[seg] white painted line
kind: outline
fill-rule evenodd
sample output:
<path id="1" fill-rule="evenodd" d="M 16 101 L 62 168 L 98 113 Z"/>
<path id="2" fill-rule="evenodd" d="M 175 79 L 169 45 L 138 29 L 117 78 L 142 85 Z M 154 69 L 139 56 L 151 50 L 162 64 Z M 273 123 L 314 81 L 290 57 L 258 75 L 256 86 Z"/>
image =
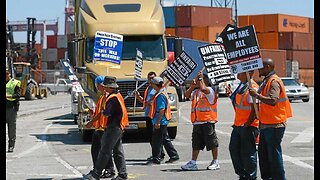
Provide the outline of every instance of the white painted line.
<path id="1" fill-rule="evenodd" d="M 43 140 L 42 140 L 36 143 L 37 144 L 28 149 L 18 154 L 19 155 L 11 156 L 14 158 L 20 158 L 26 155 L 31 153 L 36 150 L 40 148 L 44 145 L 46 145 L 46 140 L 45 142 L 46 138 L 45 135 L 42 135 L 45 137 L 41 139 L 45 139 Z M 51 125 L 52 127 L 52 123 L 48 125 L 47 125 L 45 129 L 41 134 L 42 134 L 46 134 L 48 130 L 50 127 Z"/>
<path id="2" fill-rule="evenodd" d="M 7 174 L 12 175 L 18 175 L 26 177 L 29 176 L 29 177 L 32 176 L 43 176 L 52 177 L 50 178 L 55 177 L 62 177 L 75 178 L 79 177 L 79 176 L 67 174 L 42 174 L 38 173 L 40 174 L 32 173 L 12 173 L 8 172 L 5 174 L 9 175 Z M 82 175 L 81 176 L 82 178 Z"/>
<path id="3" fill-rule="evenodd" d="M 305 168 L 313 170 L 312 173 L 314 173 L 314 167 L 308 164 L 301 161 L 297 158 L 288 156 L 288 155 L 283 154 L 282 156 L 283 156 L 284 161 L 288 161 L 303 168 Z"/>
<path id="4" fill-rule="evenodd" d="M 227 132 L 215 129 L 216 132 L 220 134 L 227 135 L 225 136 L 231 137 L 231 132 Z"/>
<path id="5" fill-rule="evenodd" d="M 82 173 L 81 173 L 76 169 L 69 164 L 65 161 L 60 158 L 61 157 L 56 157 L 55 159 L 64 166 L 71 171 L 77 176 L 81 176 L 82 178 Z"/>
<path id="6" fill-rule="evenodd" d="M 298 136 L 291 141 L 291 143 L 309 143 L 313 140 L 314 136 L 314 127 L 311 127 L 304 130 L 305 131 L 300 132 Z"/>

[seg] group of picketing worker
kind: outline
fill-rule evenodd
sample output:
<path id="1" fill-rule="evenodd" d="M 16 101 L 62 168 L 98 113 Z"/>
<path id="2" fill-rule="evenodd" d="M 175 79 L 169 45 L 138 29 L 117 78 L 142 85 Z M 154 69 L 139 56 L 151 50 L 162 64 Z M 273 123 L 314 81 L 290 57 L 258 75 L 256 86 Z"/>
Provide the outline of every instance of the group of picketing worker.
<path id="1" fill-rule="evenodd" d="M 271 180 L 286 180 L 282 155 L 281 143 L 286 126 L 286 120 L 292 116 L 291 107 L 286 95 L 283 83 L 274 70 L 274 63 L 272 59 L 263 59 L 263 68 L 259 69 L 259 75 L 265 77 L 259 86 L 252 78 L 254 71 L 240 73 L 236 76 L 241 82 L 233 92 L 227 87 L 226 91 L 231 100 L 235 113 L 234 121 L 229 146 L 230 155 L 235 172 L 240 180 L 248 180 L 257 179 L 257 158 L 259 158 L 259 163 L 261 178 Z M 95 80 L 96 89 L 101 93 L 94 110 L 88 110 L 93 118 L 88 122 L 87 127 L 94 126 L 96 130 L 93 135 L 91 149 L 93 168 L 88 174 L 84 175 L 84 179 L 98 179 L 102 178 L 123 179 L 128 179 L 122 140 L 123 134 L 128 123 L 128 115 L 123 97 L 117 89 L 116 77 L 98 76 Z M 184 95 L 191 100 L 191 121 L 193 126 L 192 135 L 192 149 L 191 160 L 181 166 L 181 170 L 198 170 L 197 163 L 199 152 L 205 148 L 212 153 L 212 162 L 207 166 L 207 170 L 216 170 L 221 168 L 218 159 L 218 150 L 219 144 L 215 129 L 218 120 L 217 105 L 218 96 L 215 88 L 211 87 L 208 76 L 200 71 Z M 153 154 L 147 160 L 148 164 L 161 164 L 165 155 L 164 148 L 170 158 L 164 163 L 173 163 L 179 160 L 179 155 L 168 136 L 167 126 L 171 118 L 171 110 L 166 87 L 168 83 L 154 72 L 149 72 L 147 76 L 149 84 L 142 97 L 136 89 L 135 96 L 143 105 L 145 113 L 147 129 L 150 133 L 149 140 Z M 117 177 L 114 169 L 113 160 L 118 172 Z M 255 146 L 258 141 L 258 148 Z"/>

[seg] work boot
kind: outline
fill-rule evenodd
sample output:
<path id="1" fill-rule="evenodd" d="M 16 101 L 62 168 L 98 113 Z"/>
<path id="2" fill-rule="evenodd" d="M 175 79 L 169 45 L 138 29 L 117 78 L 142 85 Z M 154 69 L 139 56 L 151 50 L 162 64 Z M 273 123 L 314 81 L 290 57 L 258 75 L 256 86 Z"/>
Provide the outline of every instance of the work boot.
<path id="1" fill-rule="evenodd" d="M 15 147 L 11 146 L 8 148 L 8 152 L 11 153 L 13 152 L 14 148 Z"/>
<path id="2" fill-rule="evenodd" d="M 90 171 L 88 174 L 84 175 L 83 174 L 83 179 L 92 180 L 100 180 L 99 176 L 95 173 L 93 172 L 95 171 Z"/>
<path id="3" fill-rule="evenodd" d="M 164 162 L 167 163 L 172 163 L 179 160 L 179 156 L 172 156 L 174 157 L 170 157 L 170 159 Z"/>

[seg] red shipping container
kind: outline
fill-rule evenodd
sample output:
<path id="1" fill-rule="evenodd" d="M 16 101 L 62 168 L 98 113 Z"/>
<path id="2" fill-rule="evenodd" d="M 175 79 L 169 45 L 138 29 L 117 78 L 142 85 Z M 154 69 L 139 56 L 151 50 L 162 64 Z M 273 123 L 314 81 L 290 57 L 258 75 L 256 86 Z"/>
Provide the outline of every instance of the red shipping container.
<path id="1" fill-rule="evenodd" d="M 295 60 L 299 62 L 299 68 L 314 68 L 314 51 L 309 51 L 291 50 L 287 50 L 287 59 L 290 60 Z"/>
<path id="2" fill-rule="evenodd" d="M 179 27 L 201 26 L 225 26 L 230 23 L 232 22 L 231 19 L 232 8 L 220 8 L 214 7 L 192 6 L 178 6 L 176 10 L 176 26 Z"/>
<path id="3" fill-rule="evenodd" d="M 279 34 L 279 49 L 290 50 L 314 50 L 314 39 L 313 33 L 309 33 L 291 32 L 282 32 L 280 33 Z"/>
<path id="4" fill-rule="evenodd" d="M 176 29 L 176 35 L 179 37 L 190 38 L 191 40 L 192 36 L 192 28 L 190 27 L 179 27 L 177 28 Z"/>
<path id="5" fill-rule="evenodd" d="M 305 85 L 313 87 L 314 85 L 314 69 L 299 69 L 299 81 L 300 83 L 304 83 Z"/>
<path id="6" fill-rule="evenodd" d="M 58 48 L 58 52 L 57 50 L 58 56 L 59 61 L 60 59 L 64 59 L 65 57 L 65 53 L 67 50 L 67 48 Z"/>
<path id="7" fill-rule="evenodd" d="M 309 18 L 309 31 L 310 33 L 314 33 L 314 18 Z"/>
<path id="8" fill-rule="evenodd" d="M 269 58 L 273 59 L 273 60 L 275 64 L 275 70 L 276 74 L 280 77 L 285 77 L 286 75 L 286 61 L 287 57 L 286 56 L 286 51 L 284 50 L 276 50 L 264 49 L 260 49 L 261 57 L 264 58 Z M 264 77 L 259 77 L 259 73 L 258 70 L 254 72 L 253 78 L 256 82 L 260 82 L 262 81 Z"/>
<path id="9" fill-rule="evenodd" d="M 57 35 L 48 35 L 47 38 L 47 48 L 57 48 Z"/>

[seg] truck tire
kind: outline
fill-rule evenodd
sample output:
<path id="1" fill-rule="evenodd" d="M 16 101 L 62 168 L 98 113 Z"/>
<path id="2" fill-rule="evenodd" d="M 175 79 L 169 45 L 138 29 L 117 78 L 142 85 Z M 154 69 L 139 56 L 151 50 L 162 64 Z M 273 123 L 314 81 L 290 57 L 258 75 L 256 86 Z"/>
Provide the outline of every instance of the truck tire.
<path id="1" fill-rule="evenodd" d="M 177 127 L 168 127 L 167 130 L 168 130 L 168 134 L 170 139 L 175 139 L 177 134 Z"/>
<path id="2" fill-rule="evenodd" d="M 27 86 L 25 97 L 26 100 L 34 100 L 36 97 L 36 87 L 33 83 L 29 83 Z"/>
<path id="3" fill-rule="evenodd" d="M 82 141 L 87 142 L 91 142 L 92 140 L 92 135 L 94 131 L 95 130 L 90 130 L 92 129 L 88 130 L 89 129 L 86 130 L 83 129 L 81 133 L 81 135 Z"/>
<path id="4" fill-rule="evenodd" d="M 40 91 L 38 95 L 37 96 L 38 99 L 43 99 L 45 96 L 45 89 L 41 89 L 38 91 Z"/>

